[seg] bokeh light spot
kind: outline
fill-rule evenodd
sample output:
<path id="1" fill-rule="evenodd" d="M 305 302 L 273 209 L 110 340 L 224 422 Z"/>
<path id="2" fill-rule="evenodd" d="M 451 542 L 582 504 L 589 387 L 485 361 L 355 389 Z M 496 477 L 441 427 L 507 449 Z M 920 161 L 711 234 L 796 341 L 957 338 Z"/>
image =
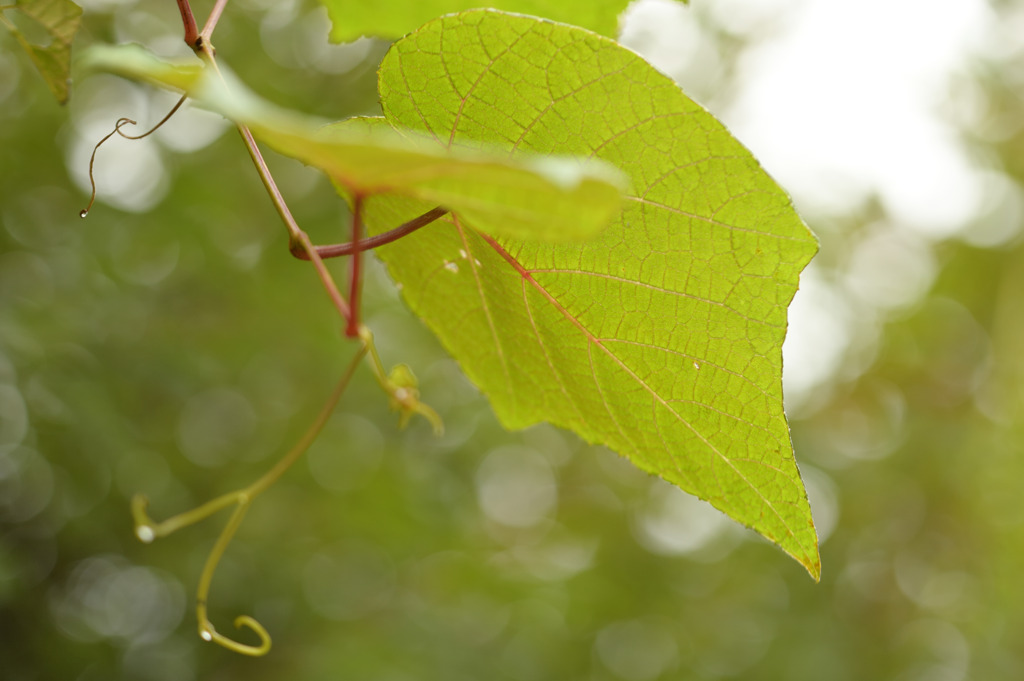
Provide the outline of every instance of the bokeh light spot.
<path id="1" fill-rule="evenodd" d="M 547 459 L 533 449 L 515 445 L 506 445 L 492 450 L 480 466 L 476 476 L 477 496 L 480 506 L 489 519 L 504 525 L 515 527 L 529 527 L 545 519 L 557 504 L 557 486 L 552 468 Z"/>

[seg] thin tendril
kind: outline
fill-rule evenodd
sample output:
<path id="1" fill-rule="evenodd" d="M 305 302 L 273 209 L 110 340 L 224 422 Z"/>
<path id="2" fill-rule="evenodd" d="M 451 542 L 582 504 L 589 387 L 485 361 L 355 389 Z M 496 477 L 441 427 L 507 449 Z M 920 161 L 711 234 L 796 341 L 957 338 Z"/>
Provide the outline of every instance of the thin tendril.
<path id="1" fill-rule="evenodd" d="M 135 136 L 128 135 L 120 131 L 120 129 L 114 129 L 118 134 L 123 137 L 130 140 L 138 140 L 149 136 L 165 124 L 177 111 L 184 103 L 187 99 L 187 95 L 183 95 L 178 101 L 162 119 L 149 130 L 141 135 Z"/>
<path id="2" fill-rule="evenodd" d="M 254 499 L 279 479 L 309 447 L 323 428 L 340 399 L 367 350 L 365 345 L 356 354 L 318 415 L 304 435 L 270 470 L 246 488 L 222 495 L 196 508 L 159 523 L 153 521 L 147 513 L 148 501 L 144 495 L 135 495 L 131 505 L 136 534 L 140 540 L 146 543 L 204 519 L 224 508 L 235 504 L 235 509 L 210 552 L 201 574 L 197 591 L 197 618 L 200 637 L 236 652 L 252 656 L 262 656 L 270 650 L 272 640 L 265 628 L 255 619 L 247 615 L 238 616 L 233 622 L 237 628 L 245 627 L 253 631 L 260 639 L 260 644 L 255 646 L 238 642 L 217 632 L 207 616 L 207 605 L 210 586 L 220 560 Z"/>
<path id="3" fill-rule="evenodd" d="M 242 521 L 252 499 L 247 495 L 242 498 L 218 539 L 207 560 L 201 575 L 197 595 L 197 615 L 199 635 L 205 640 L 214 642 L 234 652 L 251 656 L 261 656 L 269 652 L 272 642 L 268 632 L 257 620 L 247 615 L 242 615 L 236 618 L 234 623 L 237 628 L 245 626 L 255 632 L 260 639 L 260 645 L 256 646 L 241 643 L 217 632 L 207 616 L 207 598 L 214 573 L 219 561 Z"/>
<path id="4" fill-rule="evenodd" d="M 121 118 L 116 122 L 114 130 L 99 141 L 94 148 L 90 159 L 89 168 L 89 177 L 91 188 L 91 192 L 90 199 L 87 206 L 80 211 L 80 217 L 85 218 L 88 214 L 96 198 L 96 186 L 94 176 L 94 166 L 96 154 L 101 145 L 118 133 L 120 129 L 123 125 L 130 124 L 135 125 L 136 121 L 126 118 Z"/>
<path id="5" fill-rule="evenodd" d="M 121 131 L 122 127 L 128 124 L 137 125 L 136 121 L 125 117 L 118 119 L 112 132 L 101 139 L 94 147 L 89 164 L 89 177 L 91 188 L 90 199 L 86 208 L 80 211 L 80 217 L 85 218 L 88 214 L 95 201 L 97 192 L 94 174 L 95 159 L 99 148 L 107 141 L 116 134 L 126 139 L 133 140 L 143 139 L 153 133 L 162 126 L 173 116 L 186 100 L 188 96 L 182 96 L 174 106 L 158 123 L 145 133 L 135 136 L 128 135 Z"/>

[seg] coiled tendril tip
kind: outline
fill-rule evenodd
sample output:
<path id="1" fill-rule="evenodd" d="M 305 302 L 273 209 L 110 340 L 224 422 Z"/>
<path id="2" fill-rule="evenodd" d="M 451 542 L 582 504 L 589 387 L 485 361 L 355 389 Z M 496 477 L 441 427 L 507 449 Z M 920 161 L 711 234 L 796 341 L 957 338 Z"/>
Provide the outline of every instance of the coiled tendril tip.
<path id="1" fill-rule="evenodd" d="M 137 125 L 136 121 L 126 117 L 119 118 L 115 124 L 114 130 L 99 141 L 94 147 L 89 164 L 89 177 L 91 188 L 91 195 L 87 206 L 80 211 L 80 217 L 84 219 L 88 214 L 96 198 L 96 186 L 94 176 L 94 167 L 96 154 L 100 146 L 116 134 L 130 140 L 137 140 L 145 138 L 161 127 L 181 106 L 187 100 L 187 95 L 183 95 L 170 111 L 166 114 L 164 118 L 151 129 L 139 135 L 133 136 L 125 133 L 120 129 L 126 125 Z"/>

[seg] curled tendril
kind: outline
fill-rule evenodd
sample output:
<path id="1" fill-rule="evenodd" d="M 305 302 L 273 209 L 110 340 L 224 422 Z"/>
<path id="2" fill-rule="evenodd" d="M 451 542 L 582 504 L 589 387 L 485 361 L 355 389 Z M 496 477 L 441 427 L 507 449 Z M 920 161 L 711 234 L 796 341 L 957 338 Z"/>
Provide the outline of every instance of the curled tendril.
<path id="1" fill-rule="evenodd" d="M 217 632 L 209 622 L 200 623 L 199 634 L 203 640 L 214 642 L 234 652 L 255 657 L 265 655 L 271 648 L 271 639 L 265 628 L 255 619 L 246 615 L 241 615 L 235 619 L 234 624 L 236 628 L 246 627 L 253 631 L 260 639 L 261 643 L 257 646 L 240 643 Z"/>
<path id="2" fill-rule="evenodd" d="M 197 615 L 199 635 L 205 640 L 215 642 L 233 651 L 252 656 L 259 656 L 267 653 L 271 646 L 270 636 L 262 625 L 252 617 L 243 615 L 235 619 L 235 627 L 246 626 L 256 632 L 262 641 L 259 647 L 243 644 L 218 633 L 207 616 L 207 598 L 215 570 L 223 554 L 241 523 L 251 501 L 251 496 L 245 489 L 237 493 L 237 507 L 222 531 L 208 557 L 201 574 L 197 594 Z"/>
<path id="3" fill-rule="evenodd" d="M 147 137 L 167 122 L 182 105 L 188 97 L 182 96 L 170 111 L 154 126 L 149 130 L 139 135 L 128 135 L 120 129 L 126 125 L 137 125 L 136 121 L 125 117 L 119 118 L 115 124 L 114 130 L 101 139 L 95 146 L 90 157 L 89 170 L 89 177 L 91 188 L 90 199 L 87 206 L 80 211 L 80 218 L 86 218 L 95 200 L 97 191 L 94 176 L 94 169 L 95 159 L 98 149 L 107 141 L 116 134 L 126 139 L 137 140 Z"/>
<path id="4" fill-rule="evenodd" d="M 366 351 L 365 347 L 355 355 L 345 373 L 313 423 L 300 440 L 268 471 L 249 486 L 220 496 L 197 507 L 161 522 L 155 522 L 148 514 L 148 499 L 142 494 L 135 495 L 130 503 L 136 536 L 145 543 L 172 533 L 177 530 L 200 521 L 229 506 L 236 507 L 211 550 L 201 573 L 196 595 L 199 636 L 204 640 L 214 642 L 237 653 L 259 657 L 270 651 L 272 641 L 269 633 L 256 619 L 247 615 L 238 616 L 233 622 L 237 628 L 248 628 L 260 638 L 260 645 L 251 645 L 238 642 L 217 632 L 207 615 L 207 600 L 216 567 L 254 499 L 280 478 L 310 446 L 328 420 Z"/>
<path id="5" fill-rule="evenodd" d="M 133 498 L 131 504 L 131 508 L 134 524 L 135 533 L 139 540 L 145 543 L 151 543 L 156 537 L 155 524 L 149 516 L 147 511 L 148 505 L 148 498 L 141 494 L 136 494 Z"/>
<path id="6" fill-rule="evenodd" d="M 91 192 L 90 199 L 87 206 L 80 211 L 80 217 L 85 218 L 91 209 L 96 197 L 96 186 L 94 176 L 94 166 L 96 154 L 100 146 L 116 134 L 120 132 L 120 128 L 128 124 L 135 125 L 136 121 L 126 118 L 121 118 L 116 122 L 114 130 L 101 139 L 95 146 L 90 159 L 89 168 L 89 177 L 91 188 Z"/>

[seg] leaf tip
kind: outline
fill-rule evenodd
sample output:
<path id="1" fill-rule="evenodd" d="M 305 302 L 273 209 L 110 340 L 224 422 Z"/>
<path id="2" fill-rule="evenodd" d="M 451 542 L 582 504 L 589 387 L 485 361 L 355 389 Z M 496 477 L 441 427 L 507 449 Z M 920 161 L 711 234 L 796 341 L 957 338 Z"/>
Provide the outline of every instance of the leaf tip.
<path id="1" fill-rule="evenodd" d="M 821 579 L 821 565 L 820 554 L 818 551 L 816 546 L 812 559 L 808 560 L 801 560 L 802 564 L 808 572 L 811 577 L 816 583 L 820 583 Z"/>
<path id="2" fill-rule="evenodd" d="M 783 547 L 792 557 L 804 567 L 812 579 L 818 584 L 821 579 L 821 560 L 819 544 L 816 531 L 812 521 L 810 529 L 813 537 L 813 543 L 809 546 L 800 546 L 796 552 Z"/>

